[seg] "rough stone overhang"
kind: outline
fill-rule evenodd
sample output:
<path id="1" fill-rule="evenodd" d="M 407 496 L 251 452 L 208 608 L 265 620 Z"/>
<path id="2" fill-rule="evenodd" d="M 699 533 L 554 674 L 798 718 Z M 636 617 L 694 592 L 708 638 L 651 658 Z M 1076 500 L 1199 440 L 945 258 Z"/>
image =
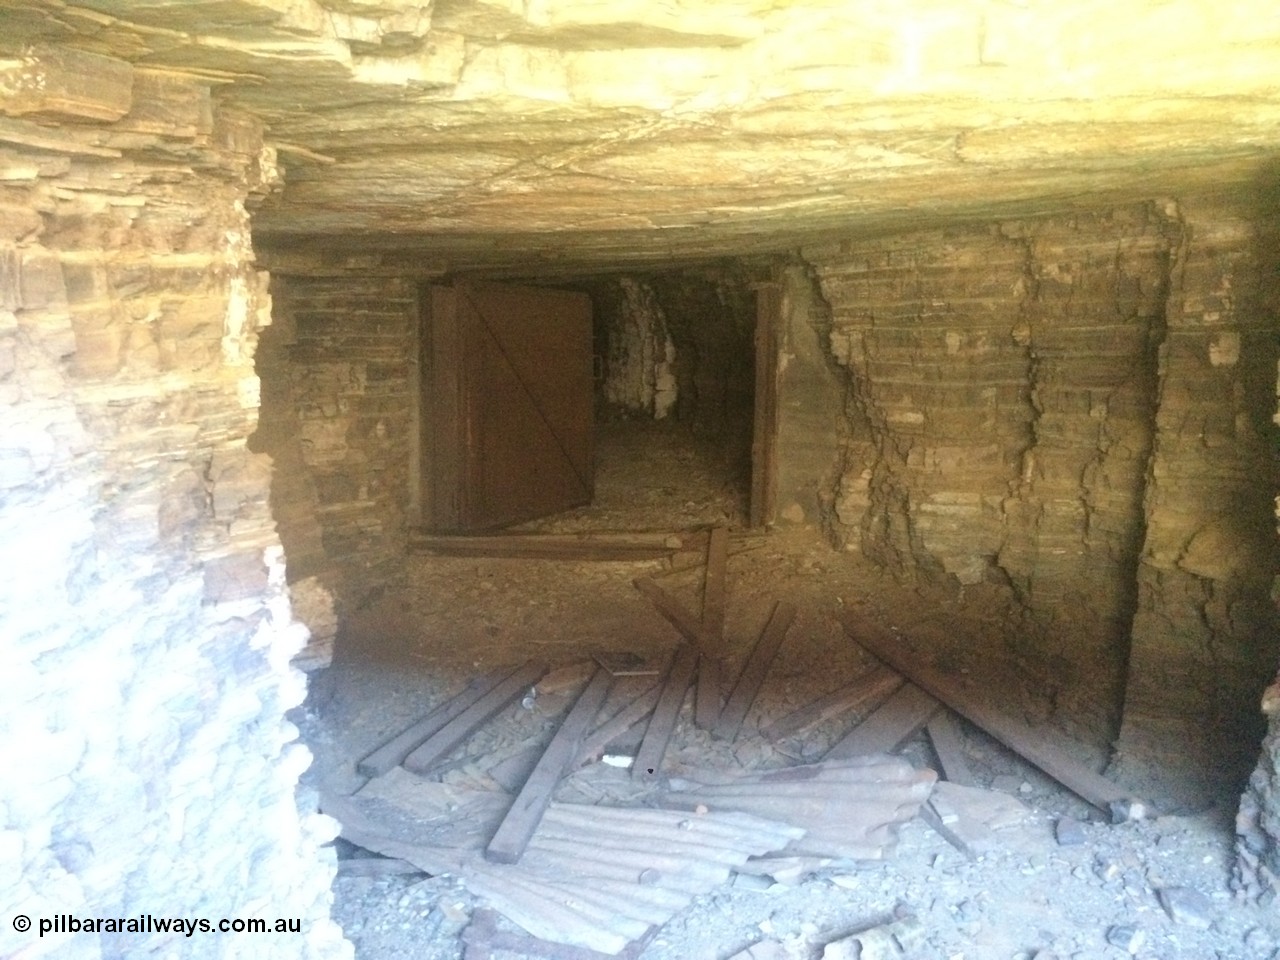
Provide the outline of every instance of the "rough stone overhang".
<path id="1" fill-rule="evenodd" d="M 0 47 L 10 59 L 52 43 L 108 55 L 146 69 L 207 79 L 222 97 L 266 120 L 287 184 L 254 212 L 258 247 L 313 246 L 373 255 L 382 249 L 411 253 L 420 264 L 616 264 L 779 249 L 824 235 L 886 231 L 955 219 L 1032 214 L 1127 197 L 1267 187 L 1280 151 L 1280 7 L 1271 0 L 1052 0 L 208 0 L 10 0 L 0 12 Z"/>

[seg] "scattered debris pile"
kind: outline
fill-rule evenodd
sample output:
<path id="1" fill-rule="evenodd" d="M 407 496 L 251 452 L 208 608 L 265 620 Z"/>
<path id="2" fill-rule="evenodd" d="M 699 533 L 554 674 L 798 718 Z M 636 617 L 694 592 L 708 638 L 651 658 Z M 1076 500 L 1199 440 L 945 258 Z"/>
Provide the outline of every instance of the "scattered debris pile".
<path id="1" fill-rule="evenodd" d="M 760 727 L 745 725 L 798 612 L 793 603 L 777 601 L 737 676 L 726 681 L 723 643 L 729 531 L 720 526 L 706 533 L 702 609 L 697 616 L 651 577 L 635 581 L 636 588 L 674 627 L 681 641 L 664 665 L 635 656 L 603 655 L 557 669 L 532 661 L 488 672 L 389 739 L 357 764 L 368 783 L 349 796 L 326 797 L 323 808 L 342 822 L 344 839 L 388 859 L 388 868 L 454 877 L 524 934 L 501 928 L 497 915 L 480 910 L 466 936 L 468 959 L 502 951 L 549 957 L 632 956 L 692 900 L 740 874 L 790 882 L 816 870 L 888 857 L 900 826 L 918 816 L 964 854 L 976 858 L 996 845 L 994 830 L 1024 821 L 1028 810 L 1016 799 L 977 787 L 960 749 L 959 716 L 978 726 L 1116 820 L 1140 816 L 1144 806 L 1074 759 L 1047 734 L 1002 714 L 974 692 L 910 655 L 901 637 L 873 625 L 845 621 L 848 634 L 882 663 L 850 683 Z M 479 769 L 474 762 L 449 759 L 485 724 L 517 703 L 563 695 L 566 709 L 546 742 L 525 743 Z M 627 551 L 688 549 L 689 538 L 623 538 L 597 544 L 584 536 L 506 545 L 499 536 L 483 546 L 438 539 L 428 546 L 467 556 L 472 549 L 502 549 L 509 556 L 615 559 Z M 910 917 L 894 917 L 829 945 L 830 957 L 910 956 Z M 815 725 L 871 706 L 822 756 L 798 763 L 775 745 L 804 737 Z M 737 763 L 666 766 L 668 750 L 677 729 L 693 729 L 684 715 Z M 941 774 L 893 755 L 923 730 L 927 733 Z M 757 945 L 740 956 L 762 957 Z"/>

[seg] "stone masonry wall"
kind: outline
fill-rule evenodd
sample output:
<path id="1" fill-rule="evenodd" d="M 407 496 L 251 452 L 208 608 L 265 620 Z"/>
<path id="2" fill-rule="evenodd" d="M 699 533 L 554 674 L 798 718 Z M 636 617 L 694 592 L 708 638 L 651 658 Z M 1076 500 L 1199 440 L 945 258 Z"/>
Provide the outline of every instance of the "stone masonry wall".
<path id="1" fill-rule="evenodd" d="M 257 414 L 258 382 L 251 365 L 259 328 L 270 321 L 263 276 L 254 270 L 245 201 L 274 178 L 273 158 L 254 119 L 219 109 L 204 85 L 91 54 L 52 49 L 9 52 L 0 70 L 0 564 L 0 637 L 0 737 L 6 762 L 0 794 L 0 954 L 83 958 L 141 956 L 345 957 L 351 950 L 329 918 L 335 824 L 296 790 L 310 757 L 284 713 L 303 699 L 306 682 L 288 662 L 307 634 L 290 616 L 280 548 L 266 502 L 271 462 L 245 448 Z M 61 914 L 83 921 L 123 917 L 295 921 L 302 933 L 65 932 L 38 937 L 39 923 Z M 19 914 L 32 919 L 31 931 L 16 929 Z"/>
<path id="2" fill-rule="evenodd" d="M 417 429 L 410 392 L 411 366 L 416 361 L 417 295 L 413 281 L 391 278 L 354 278 L 275 277 L 272 284 L 276 321 L 264 335 L 257 369 L 264 383 L 262 420 L 252 445 L 273 455 L 278 472 L 271 500 L 292 574 L 297 557 L 298 576 L 316 576 L 338 596 L 339 605 L 360 603 L 366 593 L 394 576 L 404 555 L 411 496 L 411 431 Z"/>
<path id="3" fill-rule="evenodd" d="M 805 250 L 831 312 L 830 351 L 847 371 L 851 396 L 842 470 L 832 512 L 836 537 L 900 572 L 1007 588 L 1027 616 L 1014 656 L 1035 671 L 1049 699 L 1098 743 L 1116 736 L 1122 702 L 1132 710 L 1135 693 L 1153 688 L 1152 702 L 1249 743 L 1227 719 L 1257 697 L 1259 665 L 1276 662 L 1259 641 L 1271 624 L 1248 568 L 1274 570 L 1273 540 L 1257 506 L 1274 484 L 1256 415 L 1258 385 L 1250 367 L 1267 349 L 1258 337 L 1274 321 L 1255 303 L 1236 303 L 1234 316 L 1210 322 L 1197 339 L 1183 329 L 1206 324 L 1183 316 L 1220 307 L 1222 284 L 1241 283 L 1247 239 L 1214 208 L 1195 211 L 1204 226 L 1191 225 L 1176 205 L 1150 203 L 1074 216 L 913 234 Z M 1190 697 L 1163 689 L 1170 670 L 1214 677 Z M 1170 579 L 1169 567 L 1204 556 L 1194 596 Z M 1151 657 L 1167 663 L 1129 663 L 1130 631 L 1139 661 L 1145 640 L 1185 632 L 1186 644 L 1152 642 Z M 1160 632 L 1145 625 L 1148 614 L 1162 621 Z"/>

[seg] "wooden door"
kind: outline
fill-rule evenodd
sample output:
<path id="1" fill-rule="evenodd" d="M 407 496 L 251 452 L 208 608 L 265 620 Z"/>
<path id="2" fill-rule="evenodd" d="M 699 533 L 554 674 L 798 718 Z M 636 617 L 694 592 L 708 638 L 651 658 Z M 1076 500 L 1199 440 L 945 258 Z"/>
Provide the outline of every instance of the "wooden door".
<path id="1" fill-rule="evenodd" d="M 573 292 L 490 283 L 460 282 L 452 286 L 432 287 L 425 303 L 423 387 L 424 519 L 427 526 L 441 532 L 471 532 L 509 525 L 589 503 L 593 496 L 593 406 L 591 305 L 586 295 Z"/>

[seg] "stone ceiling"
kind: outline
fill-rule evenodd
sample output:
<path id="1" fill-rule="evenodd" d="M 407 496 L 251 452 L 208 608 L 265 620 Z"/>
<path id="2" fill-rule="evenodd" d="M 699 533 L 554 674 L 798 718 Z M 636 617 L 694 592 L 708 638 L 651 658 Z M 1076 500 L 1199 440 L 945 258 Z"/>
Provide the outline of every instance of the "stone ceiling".
<path id="1" fill-rule="evenodd" d="M 392 249 L 459 262 L 628 262 L 777 249 L 824 234 L 880 231 L 947 220 L 1060 210 L 1104 199 L 1253 185 L 1271 174 L 1280 151 L 1280 3 L 1261 0 L 490 0 L 0 0 L 0 54 L 18 58 L 26 46 L 67 45 L 128 60 L 140 68 L 207 79 L 222 98 L 265 120 L 287 184 L 254 213 L 259 246 L 312 245 L 361 251 Z"/>

